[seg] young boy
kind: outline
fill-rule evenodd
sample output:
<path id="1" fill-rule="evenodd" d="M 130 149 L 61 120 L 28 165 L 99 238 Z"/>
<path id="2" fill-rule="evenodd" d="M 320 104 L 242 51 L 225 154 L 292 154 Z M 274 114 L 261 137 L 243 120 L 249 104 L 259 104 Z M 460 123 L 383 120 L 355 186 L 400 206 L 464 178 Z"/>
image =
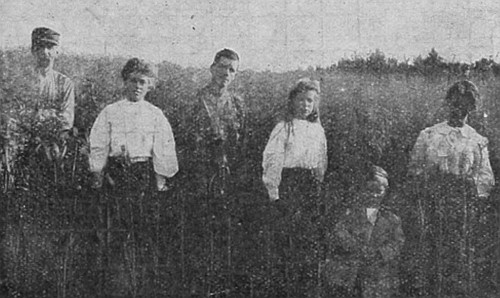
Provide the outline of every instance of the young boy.
<path id="1" fill-rule="evenodd" d="M 124 82 L 123 97 L 120 101 L 111 104 L 104 108 L 97 118 L 92 128 L 90 136 L 90 169 L 93 174 L 93 188 L 101 188 L 106 172 L 107 182 L 117 190 L 136 190 L 150 186 L 149 171 L 152 162 L 156 180 L 156 190 L 161 191 L 168 190 L 167 179 L 172 177 L 178 172 L 178 165 L 173 134 L 170 124 L 161 110 L 143 99 L 154 86 L 156 75 L 155 69 L 149 64 L 137 58 L 132 58 L 126 64 L 121 73 Z"/>
<path id="2" fill-rule="evenodd" d="M 369 171 L 366 183 L 355 196 L 356 200 L 353 208 L 348 210 L 340 219 L 329 237 L 330 241 L 329 256 L 326 261 L 324 271 L 329 290 L 334 292 L 334 297 L 357 297 L 355 292 L 360 291 L 361 297 L 396 297 L 399 284 L 398 276 L 399 256 L 404 240 L 400 218 L 382 207 L 381 203 L 386 194 L 388 186 L 388 180 L 386 171 L 378 166 L 371 166 Z"/>

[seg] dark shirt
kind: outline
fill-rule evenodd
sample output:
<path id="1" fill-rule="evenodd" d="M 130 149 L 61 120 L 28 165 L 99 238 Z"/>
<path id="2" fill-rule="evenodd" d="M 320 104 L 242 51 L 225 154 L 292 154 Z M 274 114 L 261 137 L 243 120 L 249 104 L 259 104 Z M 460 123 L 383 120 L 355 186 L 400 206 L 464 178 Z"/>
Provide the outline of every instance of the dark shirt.
<path id="1" fill-rule="evenodd" d="M 197 101 L 194 111 L 193 119 L 195 123 L 195 128 L 193 137 L 195 145 L 195 160 L 196 166 L 203 166 L 206 174 L 210 175 L 220 164 L 224 155 L 231 170 L 239 166 L 244 157 L 246 107 L 242 98 L 226 90 L 218 95 L 211 85 L 207 85 L 197 93 Z"/>

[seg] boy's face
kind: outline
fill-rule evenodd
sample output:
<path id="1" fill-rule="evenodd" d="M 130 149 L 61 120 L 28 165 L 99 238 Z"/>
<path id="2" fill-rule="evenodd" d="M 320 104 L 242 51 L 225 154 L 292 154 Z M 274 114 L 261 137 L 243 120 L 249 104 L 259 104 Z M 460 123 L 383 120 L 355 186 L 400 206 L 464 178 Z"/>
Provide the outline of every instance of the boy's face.
<path id="1" fill-rule="evenodd" d="M 147 76 L 138 72 L 134 72 L 130 74 L 125 82 L 125 95 L 128 100 L 135 102 L 139 101 L 144 99 L 146 95 L 153 87 L 153 78 Z"/>
<path id="2" fill-rule="evenodd" d="M 59 52 L 58 46 L 51 43 L 40 43 L 32 48 L 32 55 L 34 56 L 36 65 L 39 68 L 46 68 L 53 65 L 55 58 L 58 56 Z"/>
<path id="3" fill-rule="evenodd" d="M 362 192 L 362 196 L 360 204 L 364 207 L 369 208 L 379 208 L 380 204 L 386 193 L 387 185 L 387 181 L 383 178 L 377 178 L 370 181 L 366 182 L 365 186 Z"/>
<path id="4" fill-rule="evenodd" d="M 312 90 L 307 90 L 296 95 L 296 96 L 293 101 L 294 101 L 294 114 L 296 118 L 302 119 L 306 119 L 312 112 L 316 103 L 318 95 L 316 91 Z"/>
<path id="5" fill-rule="evenodd" d="M 238 70 L 239 62 L 238 60 L 232 60 L 225 57 L 221 57 L 219 61 L 211 66 L 210 70 L 212 75 L 212 80 L 215 84 L 221 88 L 227 88 L 234 79 Z"/>

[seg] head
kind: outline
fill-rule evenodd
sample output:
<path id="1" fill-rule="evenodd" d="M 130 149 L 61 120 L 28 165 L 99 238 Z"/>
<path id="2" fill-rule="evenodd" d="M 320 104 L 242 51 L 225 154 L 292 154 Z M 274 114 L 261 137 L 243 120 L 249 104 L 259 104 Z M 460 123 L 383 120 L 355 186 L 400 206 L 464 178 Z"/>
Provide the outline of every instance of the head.
<path id="1" fill-rule="evenodd" d="M 472 82 L 467 80 L 463 80 L 455 83 L 449 89 L 446 95 L 445 103 L 449 110 L 449 116 L 448 121 L 450 125 L 455 126 L 462 126 L 465 124 L 467 117 L 470 113 L 476 109 L 476 103 L 480 98 L 478 90 L 476 86 Z"/>
<path id="2" fill-rule="evenodd" d="M 370 208 L 378 208 L 386 194 L 389 186 L 388 179 L 388 175 L 386 171 L 382 168 L 378 166 L 373 165 L 368 168 L 368 172 L 366 176 L 366 180 L 364 181 L 360 191 L 360 200 L 359 204 L 363 207 Z"/>
<path id="3" fill-rule="evenodd" d="M 298 81 L 289 94 L 288 100 L 288 114 L 293 118 L 307 120 L 311 122 L 315 122 L 319 120 L 319 112 L 320 90 L 320 85 L 318 81 L 313 80 L 306 78 Z"/>
<path id="4" fill-rule="evenodd" d="M 32 30 L 31 41 L 31 52 L 35 59 L 36 67 L 41 69 L 52 68 L 55 60 L 59 53 L 59 40 L 60 34 L 53 30 L 48 28 L 43 27 L 39 27 Z"/>
<path id="5" fill-rule="evenodd" d="M 238 54 L 234 51 L 229 49 L 224 49 L 216 53 L 213 63 L 210 68 L 210 70 L 212 77 L 212 83 L 218 87 L 222 89 L 227 88 L 234 79 L 238 70 L 239 64 L 239 58 Z"/>
<path id="6" fill-rule="evenodd" d="M 157 76 L 157 70 L 155 66 L 137 58 L 133 58 L 128 60 L 121 72 L 122 77 L 124 82 L 124 94 L 127 99 L 131 101 L 138 101 L 143 100 L 148 92 L 154 89 L 155 84 Z"/>

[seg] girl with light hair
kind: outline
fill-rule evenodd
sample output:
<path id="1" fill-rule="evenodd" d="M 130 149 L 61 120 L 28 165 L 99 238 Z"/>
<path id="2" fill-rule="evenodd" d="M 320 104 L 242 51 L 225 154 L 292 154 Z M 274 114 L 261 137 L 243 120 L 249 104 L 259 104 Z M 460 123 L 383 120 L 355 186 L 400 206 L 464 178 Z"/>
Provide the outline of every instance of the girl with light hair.
<path id="1" fill-rule="evenodd" d="M 327 166 L 327 146 L 325 134 L 319 119 L 320 88 L 319 82 L 308 79 L 300 79 L 289 93 L 288 104 L 284 120 L 279 122 L 272 131 L 268 142 L 263 154 L 263 181 L 274 209 L 281 211 L 272 218 L 274 225 L 274 242 L 277 261 L 272 279 L 275 281 L 272 288 L 277 291 L 272 296 L 280 297 L 287 294 L 299 297 L 306 297 L 317 285 L 317 280 L 314 273 L 318 267 L 319 248 L 318 244 L 319 196 L 320 188 Z"/>

